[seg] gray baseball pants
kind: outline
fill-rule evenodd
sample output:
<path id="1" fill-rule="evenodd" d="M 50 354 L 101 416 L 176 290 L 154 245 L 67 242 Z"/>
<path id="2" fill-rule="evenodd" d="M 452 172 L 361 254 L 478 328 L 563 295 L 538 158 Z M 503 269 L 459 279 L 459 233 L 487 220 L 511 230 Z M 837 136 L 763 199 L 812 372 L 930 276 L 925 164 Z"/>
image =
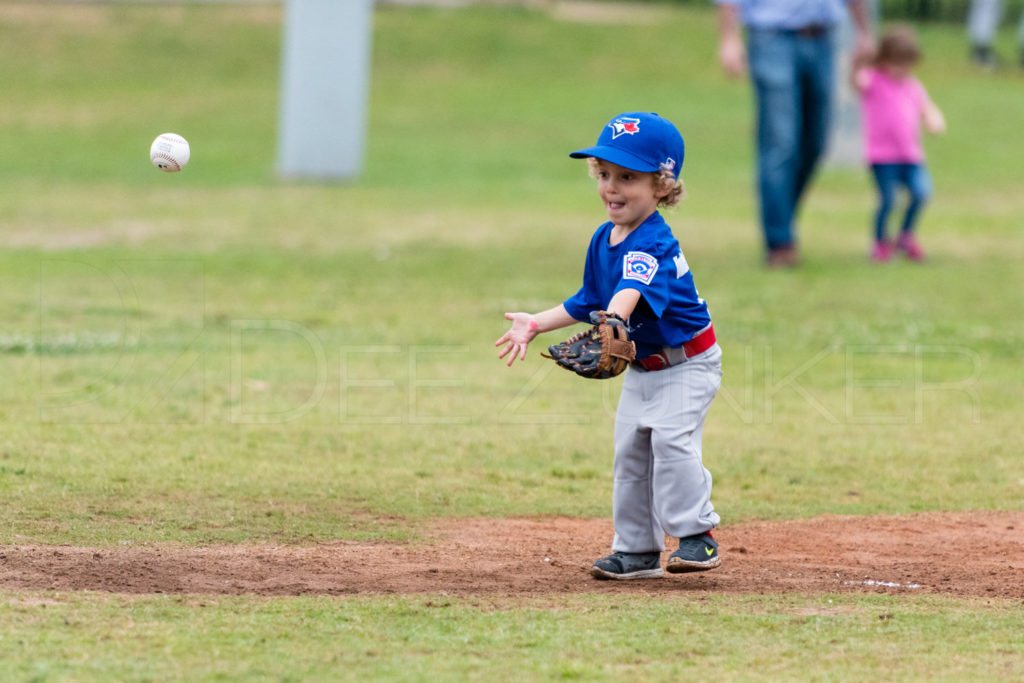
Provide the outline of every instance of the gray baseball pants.
<path id="1" fill-rule="evenodd" d="M 707 532 L 721 522 L 710 501 L 712 478 L 702 461 L 702 432 L 708 409 L 721 384 L 721 348 L 716 344 L 705 351 L 667 369 L 651 372 L 631 368 L 626 372 L 616 417 L 613 504 L 615 535 L 612 547 L 613 552 L 645 553 L 665 550 L 664 535 L 679 538 Z"/>

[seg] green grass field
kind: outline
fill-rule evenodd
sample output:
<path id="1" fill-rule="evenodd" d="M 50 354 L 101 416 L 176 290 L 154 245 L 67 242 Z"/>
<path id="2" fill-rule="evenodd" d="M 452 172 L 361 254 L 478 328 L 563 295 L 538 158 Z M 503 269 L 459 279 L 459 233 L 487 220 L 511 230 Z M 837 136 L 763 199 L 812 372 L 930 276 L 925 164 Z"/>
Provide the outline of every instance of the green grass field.
<path id="1" fill-rule="evenodd" d="M 716 65 L 713 9 L 658 7 L 638 25 L 572 21 L 512 6 L 450 10 L 383 7 L 377 10 L 367 167 L 359 181 L 330 185 L 279 182 L 274 175 L 280 23 L 277 5 L 41 5 L 0 1 L 0 315 L 0 497 L 0 544 L 305 543 L 336 539 L 412 539 L 432 517 L 610 514 L 611 434 L 617 382 L 584 384 L 538 359 L 507 370 L 494 354 L 505 311 L 547 309 L 577 289 L 586 241 L 604 217 L 590 178 L 566 153 L 590 143 L 609 116 L 631 108 L 658 111 L 677 122 L 687 141 L 687 200 L 669 218 L 712 310 L 724 354 L 725 379 L 704 434 L 722 522 L 940 510 L 1023 509 L 1021 295 L 1024 291 L 1020 127 L 1024 114 L 1024 72 L 982 74 L 969 68 L 961 26 L 920 27 L 926 56 L 919 75 L 949 119 L 949 134 L 926 143 L 937 193 L 920 226 L 928 265 L 867 263 L 873 192 L 864 169 L 826 169 L 800 220 L 806 267 L 791 273 L 762 269 L 751 177 L 751 98 L 748 83 L 727 81 Z M 955 680 L 1024 676 L 1020 602 L 870 596 L 712 596 L 702 601 L 605 595 L 505 601 L 434 598 L 218 598 L 5 592 L 0 610 L 0 676 L 6 679 L 385 678 L 654 678 Z M 159 174 L 145 156 L 152 138 L 170 130 L 190 139 L 193 161 L 180 175 Z"/>

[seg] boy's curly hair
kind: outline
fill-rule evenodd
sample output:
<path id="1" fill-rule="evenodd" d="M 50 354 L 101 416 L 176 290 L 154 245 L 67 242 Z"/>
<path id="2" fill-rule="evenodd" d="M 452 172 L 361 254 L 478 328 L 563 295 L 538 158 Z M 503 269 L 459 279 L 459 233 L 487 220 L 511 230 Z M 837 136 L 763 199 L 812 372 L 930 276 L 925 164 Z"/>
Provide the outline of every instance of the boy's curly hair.
<path id="1" fill-rule="evenodd" d="M 677 180 L 671 171 L 664 168 L 653 174 L 656 191 L 668 193 L 658 202 L 658 207 L 667 208 L 675 208 L 685 196 L 685 187 L 681 178 Z M 590 176 L 597 179 L 598 167 L 598 160 L 590 156 L 587 161 Z"/>

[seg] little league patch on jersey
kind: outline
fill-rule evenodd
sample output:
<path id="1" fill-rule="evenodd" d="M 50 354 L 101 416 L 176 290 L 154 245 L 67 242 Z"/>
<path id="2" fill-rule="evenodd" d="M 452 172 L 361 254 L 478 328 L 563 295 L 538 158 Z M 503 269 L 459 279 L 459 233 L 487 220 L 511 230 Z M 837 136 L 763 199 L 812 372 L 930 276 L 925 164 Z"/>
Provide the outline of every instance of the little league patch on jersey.
<path id="1" fill-rule="evenodd" d="M 624 256 L 623 273 L 623 279 L 639 281 L 645 285 L 650 285 L 658 269 L 658 260 L 653 256 L 644 252 L 636 251 L 630 251 Z"/>
<path id="2" fill-rule="evenodd" d="M 636 118 L 631 118 L 619 117 L 608 124 L 612 129 L 612 138 L 613 140 L 624 134 L 632 135 L 638 133 L 640 120 Z"/>

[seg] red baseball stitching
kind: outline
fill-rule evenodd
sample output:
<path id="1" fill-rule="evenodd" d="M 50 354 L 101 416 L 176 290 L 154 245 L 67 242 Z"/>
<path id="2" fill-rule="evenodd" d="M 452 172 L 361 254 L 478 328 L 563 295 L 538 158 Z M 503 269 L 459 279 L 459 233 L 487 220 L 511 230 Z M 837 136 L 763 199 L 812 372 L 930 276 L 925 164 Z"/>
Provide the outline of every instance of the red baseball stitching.
<path id="1" fill-rule="evenodd" d="M 162 159 L 166 160 L 170 162 L 174 165 L 176 171 L 180 171 L 181 167 L 180 163 L 175 159 L 165 153 L 156 153 L 151 156 L 151 161 L 155 161 L 157 159 Z"/>

